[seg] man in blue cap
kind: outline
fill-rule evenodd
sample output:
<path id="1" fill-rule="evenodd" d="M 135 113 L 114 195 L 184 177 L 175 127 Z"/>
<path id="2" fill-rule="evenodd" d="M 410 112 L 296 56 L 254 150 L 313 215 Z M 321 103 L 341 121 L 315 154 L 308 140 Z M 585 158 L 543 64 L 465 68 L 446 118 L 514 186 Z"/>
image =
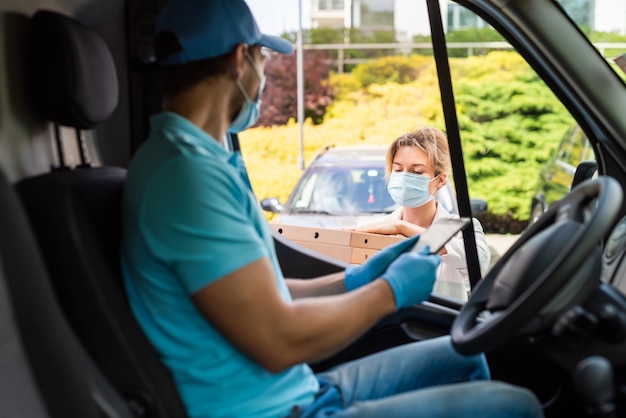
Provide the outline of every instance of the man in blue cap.
<path id="1" fill-rule="evenodd" d="M 130 164 L 124 199 L 124 229 L 122 262 L 127 293 L 135 316 L 171 373 L 190 417 L 305 417 L 334 415 L 339 417 L 470 416 L 542 417 L 541 408 L 530 391 L 491 381 L 484 355 L 464 357 L 456 353 L 447 337 L 401 346 L 315 375 L 306 363 L 332 355 L 348 345 L 386 315 L 429 298 L 440 257 L 410 251 L 418 236 L 382 250 L 364 264 L 341 273 L 310 280 L 284 279 L 278 263 L 270 230 L 235 155 L 221 146 L 228 132 L 238 132 L 252 125 L 258 117 L 264 78 L 265 47 L 280 53 L 292 53 L 292 46 L 281 38 L 262 35 L 244 0 L 173 0 L 165 6 L 157 22 L 156 53 L 164 74 L 164 111 L 151 118 L 151 133 Z"/>

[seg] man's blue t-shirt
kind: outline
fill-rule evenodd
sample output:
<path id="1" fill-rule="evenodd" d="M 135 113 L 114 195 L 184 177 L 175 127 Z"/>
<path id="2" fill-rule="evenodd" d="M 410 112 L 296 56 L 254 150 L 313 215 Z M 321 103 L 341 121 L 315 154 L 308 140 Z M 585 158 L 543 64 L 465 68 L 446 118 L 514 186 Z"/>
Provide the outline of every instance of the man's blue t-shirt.
<path id="1" fill-rule="evenodd" d="M 237 164 L 237 155 L 226 150 L 212 137 L 186 119 L 173 113 L 165 112 L 152 117 L 150 137 L 137 153 L 130 166 L 124 194 L 124 229 L 122 262 L 126 288 L 132 309 L 138 321 L 171 372 L 190 417 L 277 417 L 289 415 L 293 405 L 311 403 L 318 388 L 318 381 L 309 367 L 303 363 L 277 374 L 269 372 L 239 352 L 205 319 L 192 302 L 190 296 L 207 285 L 263 257 L 269 257 L 273 265 L 279 291 L 285 300 L 291 299 L 278 263 L 270 230 L 255 198 Z"/>

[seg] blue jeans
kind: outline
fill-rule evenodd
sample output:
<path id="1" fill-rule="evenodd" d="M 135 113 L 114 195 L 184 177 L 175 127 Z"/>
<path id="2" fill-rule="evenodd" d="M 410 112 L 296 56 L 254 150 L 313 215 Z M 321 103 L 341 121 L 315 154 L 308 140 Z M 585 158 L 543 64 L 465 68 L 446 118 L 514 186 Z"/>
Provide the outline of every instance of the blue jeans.
<path id="1" fill-rule="evenodd" d="M 341 365 L 317 376 L 322 386 L 313 404 L 303 406 L 291 415 L 298 418 L 347 417 L 368 418 L 434 417 L 527 418 L 543 417 L 542 408 L 535 396 L 528 390 L 499 382 L 489 381 L 490 375 L 484 355 L 462 356 L 455 351 L 448 336 L 401 346 Z"/>

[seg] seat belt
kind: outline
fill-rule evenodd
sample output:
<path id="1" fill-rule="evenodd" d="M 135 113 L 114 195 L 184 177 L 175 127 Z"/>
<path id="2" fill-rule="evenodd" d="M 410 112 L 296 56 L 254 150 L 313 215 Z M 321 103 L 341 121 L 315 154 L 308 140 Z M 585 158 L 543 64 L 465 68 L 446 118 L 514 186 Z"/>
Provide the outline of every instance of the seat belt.
<path id="1" fill-rule="evenodd" d="M 433 48 L 444 115 L 452 165 L 460 217 L 472 217 L 467 181 L 454 97 L 451 79 L 445 35 L 442 20 L 439 0 L 426 0 L 430 23 Z M 481 277 L 480 266 L 477 250 L 474 227 L 466 227 L 463 232 L 470 285 L 472 290 Z"/>
<path id="2" fill-rule="evenodd" d="M 244 182 L 252 192 L 254 194 L 250 180 L 247 172 L 247 168 L 245 164 L 241 150 L 238 134 L 230 132 L 227 132 L 225 140 L 225 147 L 233 153 L 229 161 L 239 172 L 241 177 Z"/>

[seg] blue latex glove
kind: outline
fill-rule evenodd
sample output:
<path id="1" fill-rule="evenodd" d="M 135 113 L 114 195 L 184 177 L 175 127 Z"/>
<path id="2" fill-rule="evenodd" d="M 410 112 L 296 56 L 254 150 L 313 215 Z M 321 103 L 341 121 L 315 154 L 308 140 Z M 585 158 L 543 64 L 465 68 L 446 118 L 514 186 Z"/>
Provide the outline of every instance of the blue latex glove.
<path id="1" fill-rule="evenodd" d="M 386 247 L 379 251 L 364 263 L 360 265 L 346 268 L 344 282 L 347 291 L 351 291 L 370 282 L 375 279 L 379 278 L 392 262 L 401 254 L 412 248 L 416 244 L 419 239 L 419 234 Z"/>
<path id="2" fill-rule="evenodd" d="M 398 309 L 406 307 L 423 302 L 428 298 L 432 291 L 436 276 L 437 268 L 441 260 L 440 256 L 436 254 L 428 255 L 429 247 L 427 246 L 418 253 L 410 252 L 400 255 L 395 261 L 391 263 L 387 269 L 381 276 L 385 280 L 389 283 L 393 291 L 396 303 Z"/>

